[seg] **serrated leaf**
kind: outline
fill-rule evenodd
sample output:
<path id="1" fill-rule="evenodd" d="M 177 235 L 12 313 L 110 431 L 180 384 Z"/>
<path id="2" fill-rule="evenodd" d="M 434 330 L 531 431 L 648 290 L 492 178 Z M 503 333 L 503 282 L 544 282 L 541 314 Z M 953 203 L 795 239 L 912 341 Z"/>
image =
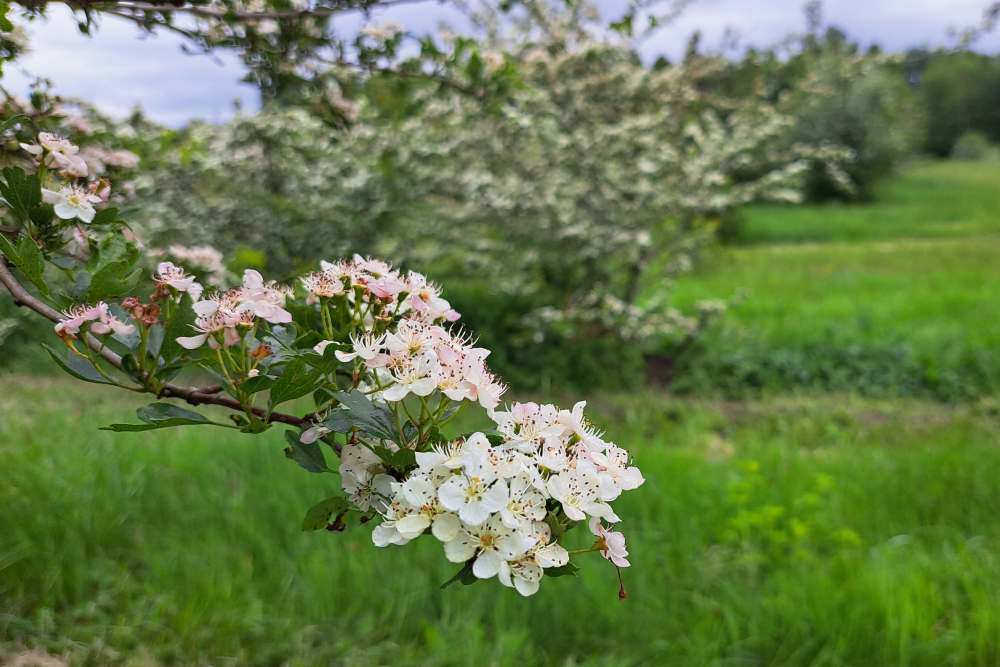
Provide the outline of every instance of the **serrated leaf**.
<path id="1" fill-rule="evenodd" d="M 308 369 L 306 364 L 301 358 L 294 358 L 286 364 L 284 369 L 272 387 L 269 395 L 270 405 L 272 409 L 281 403 L 301 397 L 314 391 L 322 379 L 319 371 L 315 369 Z"/>
<path id="2" fill-rule="evenodd" d="M 16 249 L 3 234 L 0 234 L 0 251 L 10 262 L 16 266 L 21 262 L 20 257 Z"/>
<path id="3" fill-rule="evenodd" d="M 333 472 L 326 465 L 325 457 L 317 442 L 305 443 L 301 442 L 299 433 L 294 431 L 285 431 L 285 437 L 290 446 L 285 449 L 285 453 L 288 458 L 294 460 L 302 468 L 312 473 Z"/>
<path id="4" fill-rule="evenodd" d="M 109 225 L 115 222 L 118 217 L 118 209 L 114 207 L 110 207 L 97 212 L 90 224 L 93 226 L 100 226 Z"/>
<path id="5" fill-rule="evenodd" d="M 564 565 L 559 567 L 543 569 L 543 573 L 547 576 L 553 577 L 568 576 L 577 576 L 577 572 L 582 568 L 570 562 Z"/>
<path id="6" fill-rule="evenodd" d="M 74 302 L 79 303 L 86 302 L 92 279 L 91 274 L 85 271 L 80 271 L 77 275 L 75 284 L 74 284 L 72 292 L 72 298 Z"/>
<path id="7" fill-rule="evenodd" d="M 139 381 L 139 370 L 135 358 L 132 354 L 127 354 L 122 357 L 122 370 L 126 373 L 129 378 L 138 383 Z"/>
<path id="8" fill-rule="evenodd" d="M 31 210 L 42 203 L 41 194 L 41 185 L 37 178 L 27 177 L 23 169 L 16 167 L 8 167 L 3 169 L 4 183 L 0 183 L 0 192 L 10 207 L 23 218 L 30 218 Z"/>
<path id="9" fill-rule="evenodd" d="M 174 314 L 173 319 L 164 331 L 163 340 L 159 350 L 160 356 L 169 364 L 178 357 L 189 353 L 177 341 L 177 337 L 184 337 L 192 335 L 192 325 L 197 317 L 192 307 L 193 302 L 190 296 L 185 293 L 177 307 L 177 311 Z"/>
<path id="10" fill-rule="evenodd" d="M 325 528 L 329 523 L 330 519 L 334 513 L 339 513 L 350 509 L 350 505 L 347 499 L 338 496 L 327 499 L 315 505 L 308 510 L 302 524 L 302 531 L 305 532 L 319 530 Z"/>
<path id="11" fill-rule="evenodd" d="M 270 389 L 275 383 L 277 379 L 266 375 L 258 375 L 258 376 L 246 379 L 240 385 L 240 390 L 245 394 L 250 395 Z"/>
<path id="12" fill-rule="evenodd" d="M 347 410 L 351 426 L 358 429 L 362 434 L 381 439 L 395 441 L 399 439 L 399 429 L 394 415 L 386 408 L 382 406 L 375 406 L 363 392 L 355 390 L 349 393 L 345 392 L 337 392 L 336 397 Z M 346 432 L 346 430 L 339 430 L 336 432 Z"/>
<path id="13" fill-rule="evenodd" d="M 141 279 L 141 272 L 138 270 L 128 273 L 131 267 L 128 262 L 122 261 L 105 265 L 92 276 L 91 283 L 87 292 L 87 300 L 93 303 L 122 296 L 136 288 Z"/>
<path id="14" fill-rule="evenodd" d="M 251 434 L 260 434 L 271 428 L 272 424 L 265 422 L 258 416 L 254 415 L 249 421 L 249 422 L 242 426 L 241 432 Z"/>

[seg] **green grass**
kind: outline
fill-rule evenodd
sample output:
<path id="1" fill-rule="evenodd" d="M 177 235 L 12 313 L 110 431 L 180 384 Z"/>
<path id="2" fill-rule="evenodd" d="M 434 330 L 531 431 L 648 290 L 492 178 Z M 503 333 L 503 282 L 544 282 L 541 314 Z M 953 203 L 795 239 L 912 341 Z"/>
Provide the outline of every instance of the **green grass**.
<path id="1" fill-rule="evenodd" d="M 731 393 L 756 386 L 786 391 L 802 386 L 870 393 L 927 396 L 952 400 L 997 392 L 1000 383 L 1000 164 L 938 162 L 915 164 L 877 191 L 875 202 L 853 205 L 751 206 L 738 245 L 711 249 L 693 273 L 677 282 L 676 303 L 683 308 L 701 299 L 732 295 L 744 289 L 750 297 L 728 313 L 722 328 L 709 336 L 687 363 L 688 383 L 704 393 L 724 384 Z M 857 383 L 824 379 L 838 375 L 860 377 Z M 952 378 L 942 385 L 938 377 Z"/>
<path id="2" fill-rule="evenodd" d="M 738 239 L 741 244 L 750 245 L 803 242 L 854 242 L 909 238 L 931 238 L 964 237 L 1000 234 L 1000 164 L 980 162 L 936 161 L 915 163 L 903 169 L 899 175 L 880 184 L 873 193 L 873 201 L 861 204 L 843 204 L 833 203 L 815 206 L 764 205 L 747 209 L 747 225 Z"/>
<path id="3" fill-rule="evenodd" d="M 351 526 L 345 534 L 298 532 L 304 510 L 337 487 L 336 475 L 310 475 L 283 457 L 280 431 L 254 438 L 192 427 L 140 434 L 113 434 L 95 429 L 128 418 L 138 399 L 63 381 L 0 377 L 0 634 L 9 653 L 31 645 L 68 655 L 78 664 L 117 664 L 140 657 L 147 664 L 315 665 L 996 665 L 1000 659 L 1000 415 L 994 402 L 952 407 L 912 401 L 878 402 L 836 397 L 743 403 L 678 402 L 653 393 L 599 397 L 590 407 L 615 440 L 631 449 L 649 481 L 616 503 L 630 546 L 633 567 L 623 572 L 629 599 L 619 603 L 616 571 L 596 554 L 586 554 L 580 578 L 547 579 L 536 597 L 526 600 L 495 582 L 438 590 L 454 569 L 430 537 L 402 548 L 375 549 L 364 527 Z"/>

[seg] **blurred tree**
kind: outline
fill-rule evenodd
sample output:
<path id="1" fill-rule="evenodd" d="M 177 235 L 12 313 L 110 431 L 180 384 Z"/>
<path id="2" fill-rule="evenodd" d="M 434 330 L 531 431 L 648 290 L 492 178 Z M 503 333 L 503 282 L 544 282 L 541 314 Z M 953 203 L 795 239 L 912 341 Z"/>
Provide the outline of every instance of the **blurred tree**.
<path id="1" fill-rule="evenodd" d="M 919 94 L 925 109 L 925 147 L 932 154 L 944 157 L 951 153 L 958 138 L 969 131 L 978 131 L 993 141 L 1000 141 L 1000 58 L 970 53 L 948 53 L 938 52 L 931 57 L 920 78 Z"/>

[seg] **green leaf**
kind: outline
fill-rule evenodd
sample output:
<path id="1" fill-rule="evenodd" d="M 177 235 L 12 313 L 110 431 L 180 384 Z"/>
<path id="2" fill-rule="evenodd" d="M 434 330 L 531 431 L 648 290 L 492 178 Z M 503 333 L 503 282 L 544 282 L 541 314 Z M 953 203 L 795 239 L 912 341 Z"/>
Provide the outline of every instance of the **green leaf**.
<path id="1" fill-rule="evenodd" d="M 75 284 L 74 284 L 72 292 L 72 300 L 77 303 L 82 303 L 86 302 L 92 279 L 90 274 L 85 271 L 80 271 L 77 275 Z"/>
<path id="2" fill-rule="evenodd" d="M 18 167 L 8 167 L 3 169 L 4 183 L 0 183 L 0 191 L 9 206 L 22 218 L 30 219 L 30 214 L 33 209 L 42 203 L 40 182 L 37 178 L 27 177 L 22 169 Z"/>
<path id="3" fill-rule="evenodd" d="M 306 364 L 301 358 L 294 358 L 285 365 L 284 370 L 271 388 L 270 397 L 270 405 L 272 409 L 281 403 L 301 397 L 314 391 L 317 387 L 321 379 L 321 375 L 317 369 L 308 369 Z"/>
<path id="4" fill-rule="evenodd" d="M 16 266 L 21 262 L 20 257 L 15 247 L 8 241 L 6 237 L 0 234 L 0 251 L 10 262 Z"/>
<path id="5" fill-rule="evenodd" d="M 92 226 L 103 226 L 112 224 L 118 219 L 118 208 L 110 207 L 97 212 L 90 224 Z"/>
<path id="6" fill-rule="evenodd" d="M 547 576 L 553 577 L 568 576 L 572 576 L 576 577 L 578 572 L 581 568 L 571 562 L 567 562 L 567 564 L 559 567 L 543 569 L 543 573 Z"/>
<path id="7" fill-rule="evenodd" d="M 285 451 L 286 456 L 300 465 L 304 469 L 312 473 L 334 472 L 327 467 L 325 457 L 317 442 L 309 443 L 301 443 L 299 432 L 291 431 L 285 431 L 285 437 L 290 446 Z"/>
<path id="8" fill-rule="evenodd" d="M 271 428 L 272 424 L 265 422 L 258 416 L 254 415 L 240 430 L 244 433 L 253 434 L 260 434 Z"/>
<path id="9" fill-rule="evenodd" d="M 19 114 L 12 117 L 0 124 L 0 134 L 4 133 L 16 125 L 28 120 L 27 115 Z M 2 2 L 0 5 L 0 30 L 8 32 L 13 30 L 13 26 L 5 16 L 10 7 L 8 3 Z M 12 27 L 8 28 L 4 27 L 2 21 L 6 21 Z"/>
<path id="10" fill-rule="evenodd" d="M 134 357 L 132 354 L 127 354 L 122 357 L 122 369 L 127 375 L 131 379 L 136 382 L 139 382 L 139 370 Z"/>
<path id="11" fill-rule="evenodd" d="M 43 344 L 43 346 L 48 352 L 53 359 L 65 372 L 78 379 L 99 384 L 114 384 L 101 376 L 89 361 L 71 353 L 65 358 L 49 345 Z"/>
<path id="12" fill-rule="evenodd" d="M 27 236 L 20 236 L 18 240 L 18 252 L 20 259 L 20 263 L 18 267 L 22 272 L 41 292 L 47 296 L 49 295 L 49 290 L 42 276 L 45 268 L 45 261 L 35 241 L 31 238 Z"/>
<path id="13" fill-rule="evenodd" d="M 270 389 L 278 379 L 265 375 L 258 375 L 258 376 L 244 380 L 240 386 L 242 392 L 249 395 Z"/>
<path id="14" fill-rule="evenodd" d="M 505 442 L 505 438 L 503 435 L 496 432 L 485 432 L 484 434 L 490 443 L 490 445 L 495 447 L 501 445 Z"/>
<path id="15" fill-rule="evenodd" d="M 355 390 L 350 393 L 337 391 L 336 396 L 350 414 L 342 416 L 347 419 L 353 428 L 357 428 L 362 434 L 381 439 L 395 441 L 399 439 L 399 430 L 394 415 L 386 408 L 382 406 L 375 406 L 362 391 Z M 341 418 L 338 412 L 333 412 L 331 416 L 336 415 Z M 348 432 L 339 429 L 335 432 Z"/>
<path id="16" fill-rule="evenodd" d="M 144 424 L 113 424 L 100 430 L 119 432 L 134 432 L 188 425 L 213 425 L 228 428 L 235 428 L 230 425 L 215 422 L 200 414 L 169 403 L 156 403 L 137 410 L 136 415 Z"/>
<path id="17" fill-rule="evenodd" d="M 566 533 L 566 527 L 561 523 L 560 523 L 555 515 L 550 512 L 545 515 L 544 521 L 549 525 L 551 532 L 551 541 L 556 542 Z"/>
<path id="18" fill-rule="evenodd" d="M 196 314 L 192 307 L 193 301 L 189 295 L 185 293 L 178 305 L 177 310 L 174 314 L 173 319 L 164 331 L 163 341 L 160 347 L 159 353 L 166 363 L 170 363 L 179 357 L 190 353 L 177 342 L 176 338 L 189 336 L 193 333 L 191 325 L 195 322 Z"/>
<path id="19" fill-rule="evenodd" d="M 460 581 L 464 585 L 470 585 L 475 583 L 476 578 L 472 570 L 474 565 L 475 559 L 471 559 L 466 562 L 462 569 L 450 579 L 441 585 L 440 589 L 444 589 L 453 584 Z"/>
<path id="20" fill-rule="evenodd" d="M 93 303 L 122 296 L 136 288 L 141 279 L 141 271 L 137 270 L 129 273 L 130 267 L 129 263 L 122 261 L 106 265 L 93 275 L 87 294 L 87 300 Z"/>
<path id="21" fill-rule="evenodd" d="M 319 530 L 325 528 L 329 523 L 330 519 L 334 513 L 339 513 L 350 509 L 350 504 L 345 498 L 337 496 L 327 499 L 315 505 L 308 510 L 302 524 L 302 531 L 305 532 Z"/>
<path id="22" fill-rule="evenodd" d="M 407 448 L 401 448 L 395 452 L 388 448 L 384 447 L 374 447 L 373 451 L 389 467 L 400 469 L 416 465 L 415 451 Z"/>

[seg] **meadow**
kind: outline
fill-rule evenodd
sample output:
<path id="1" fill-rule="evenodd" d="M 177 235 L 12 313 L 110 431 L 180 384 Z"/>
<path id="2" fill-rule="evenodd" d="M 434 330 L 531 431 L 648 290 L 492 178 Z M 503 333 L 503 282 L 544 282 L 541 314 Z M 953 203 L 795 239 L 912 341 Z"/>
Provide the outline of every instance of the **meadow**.
<path id="1" fill-rule="evenodd" d="M 840 390 L 869 395 L 908 395 L 949 401 L 994 394 L 1000 389 L 1000 311 L 997 307 L 1000 286 L 1000 165 L 949 161 L 917 163 L 877 188 L 874 201 L 864 205 L 755 206 L 747 210 L 745 224 L 732 244 L 712 250 L 692 276 L 678 281 L 677 304 L 683 307 L 698 300 L 746 291 L 749 296 L 731 311 L 688 364 L 696 377 L 685 380 L 703 394 L 722 387 L 739 396 L 758 388 L 786 391 L 800 389 Z"/>
<path id="2" fill-rule="evenodd" d="M 60 378 L 6 374 L 0 385 L 0 662 L 47 654 L 73 665 L 591 665 L 605 667 L 633 665 L 997 665 L 1000 661 L 1000 409 L 996 394 L 949 394 L 947 401 L 850 393 L 774 391 L 740 400 L 686 397 L 651 389 L 588 396 L 593 419 L 633 453 L 648 482 L 616 503 L 630 546 L 632 567 L 622 571 L 628 598 L 619 602 L 616 570 L 596 554 L 580 555 L 580 577 L 546 578 L 538 595 L 525 599 L 494 581 L 439 589 L 455 570 L 431 538 L 405 549 L 373 547 L 368 529 L 352 524 L 345 533 L 299 531 L 307 508 L 336 492 L 337 476 L 308 474 L 284 457 L 281 428 L 252 439 L 190 426 L 163 432 L 113 434 L 97 428 L 126 420 L 147 401 Z M 985 356 L 996 355 L 1000 325 L 995 286 L 1000 275 L 1000 168 L 954 162 L 915 165 L 882 189 L 870 205 L 752 208 L 736 244 L 720 248 L 678 289 L 689 300 L 750 288 L 755 295 L 731 313 L 714 345 L 750 340 L 773 353 L 840 336 L 838 344 L 864 346 L 892 337 L 931 358 L 958 335 Z M 569 534 L 571 549 L 590 545 L 582 529 Z M 569 404 L 577 397 L 543 394 L 533 397 Z"/>

